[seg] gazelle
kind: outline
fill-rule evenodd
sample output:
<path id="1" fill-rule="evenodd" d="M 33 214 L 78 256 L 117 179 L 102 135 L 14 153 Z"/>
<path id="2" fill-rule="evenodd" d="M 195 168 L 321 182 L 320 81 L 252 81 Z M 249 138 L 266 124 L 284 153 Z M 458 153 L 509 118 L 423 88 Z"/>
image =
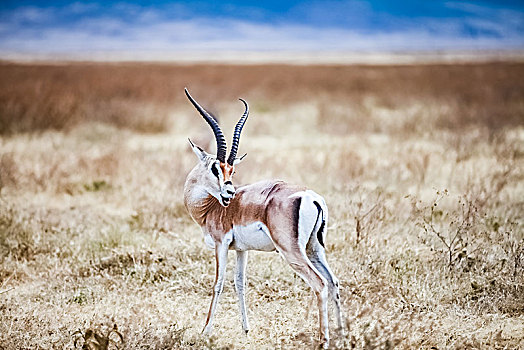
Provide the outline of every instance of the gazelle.
<path id="1" fill-rule="evenodd" d="M 339 283 L 326 261 L 324 245 L 328 215 L 328 209 L 322 196 L 304 187 L 291 185 L 279 180 L 263 181 L 235 188 L 232 182 L 235 166 L 241 162 L 245 156 L 237 158 L 240 135 L 249 113 L 248 103 L 241 99 L 245 107 L 245 111 L 235 127 L 230 154 L 226 162 L 227 148 L 225 138 L 216 120 L 192 98 L 186 88 L 187 97 L 204 119 L 211 127 L 217 141 L 217 153 L 216 157 L 207 153 L 189 140 L 192 149 L 199 161 L 188 175 L 184 186 L 184 199 L 186 208 L 195 222 L 201 226 L 207 246 L 215 250 L 216 266 L 216 278 L 211 303 L 203 333 L 208 335 L 211 331 L 215 312 L 223 286 L 226 270 L 228 250 L 232 249 L 236 251 L 237 262 L 235 276 L 235 285 L 238 296 L 243 330 L 247 333 L 249 328 L 244 296 L 246 285 L 245 278 L 248 250 L 269 251 L 277 250 L 297 273 L 308 283 L 315 293 L 319 308 L 320 340 L 324 347 L 328 346 L 329 339 L 327 302 L 329 294 L 334 301 L 338 326 L 343 329 L 343 319 L 340 306 Z"/>

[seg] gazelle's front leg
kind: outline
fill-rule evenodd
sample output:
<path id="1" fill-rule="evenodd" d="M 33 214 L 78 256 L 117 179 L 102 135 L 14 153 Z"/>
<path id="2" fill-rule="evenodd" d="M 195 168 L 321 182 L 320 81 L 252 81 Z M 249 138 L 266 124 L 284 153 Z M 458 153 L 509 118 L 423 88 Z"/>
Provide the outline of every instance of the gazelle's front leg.
<path id="1" fill-rule="evenodd" d="M 214 287 L 213 291 L 213 295 L 205 326 L 203 332 L 204 335 L 208 335 L 211 334 L 213 321 L 215 312 L 218 302 L 221 293 L 222 293 L 227 263 L 227 257 L 229 246 L 232 240 L 231 238 L 226 235 L 221 243 L 217 242 L 215 244 L 216 272 L 216 278 Z"/>
<path id="2" fill-rule="evenodd" d="M 235 277 L 235 286 L 239 300 L 239 305 L 243 330 L 247 335 L 249 328 L 247 313 L 245 302 L 245 285 L 246 287 L 245 279 L 245 275 L 247 263 L 248 253 L 247 251 L 237 251 L 237 261 Z"/>

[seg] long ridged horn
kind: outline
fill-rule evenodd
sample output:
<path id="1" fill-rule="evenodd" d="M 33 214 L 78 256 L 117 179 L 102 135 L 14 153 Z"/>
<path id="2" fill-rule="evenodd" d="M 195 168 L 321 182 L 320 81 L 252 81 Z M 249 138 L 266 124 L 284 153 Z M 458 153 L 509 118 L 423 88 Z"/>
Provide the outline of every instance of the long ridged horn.
<path id="1" fill-rule="evenodd" d="M 244 113 L 237 123 L 235 127 L 232 143 L 230 154 L 228 158 L 227 162 L 229 165 L 233 165 L 237 154 L 239 143 L 240 135 L 243 127 L 248 117 L 249 111 L 249 107 L 246 101 L 242 99 L 238 99 L 243 102 L 245 106 L 245 111 Z"/>
<path id="2" fill-rule="evenodd" d="M 188 92 L 187 88 L 185 88 L 185 93 L 188 98 L 193 105 L 199 112 L 212 129 L 216 139 L 217 145 L 217 159 L 224 164 L 227 151 L 227 147 L 225 138 L 223 133 L 219 125 L 215 119 L 202 107 L 196 102 Z"/>

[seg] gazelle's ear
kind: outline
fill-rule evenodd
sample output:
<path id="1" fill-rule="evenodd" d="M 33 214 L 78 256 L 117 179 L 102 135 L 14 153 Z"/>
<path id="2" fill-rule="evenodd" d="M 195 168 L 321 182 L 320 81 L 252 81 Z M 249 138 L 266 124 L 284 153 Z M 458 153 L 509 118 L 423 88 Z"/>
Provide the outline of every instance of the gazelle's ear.
<path id="1" fill-rule="evenodd" d="M 239 158 L 237 158 L 234 160 L 233 165 L 235 165 L 240 164 L 247 155 L 247 153 L 244 154 L 244 155 Z"/>
<path id="2" fill-rule="evenodd" d="M 188 140 L 193 151 L 200 161 L 202 162 L 206 159 L 207 155 L 207 153 L 200 147 L 196 145 L 188 138 Z"/>

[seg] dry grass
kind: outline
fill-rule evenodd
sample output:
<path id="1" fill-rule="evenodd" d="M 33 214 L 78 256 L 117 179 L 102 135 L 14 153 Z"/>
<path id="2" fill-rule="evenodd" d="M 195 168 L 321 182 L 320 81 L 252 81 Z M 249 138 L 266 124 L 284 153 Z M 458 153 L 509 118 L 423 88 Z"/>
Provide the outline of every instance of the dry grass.
<path id="1" fill-rule="evenodd" d="M 210 142 L 208 129 L 183 98 L 183 86 L 188 86 L 199 101 L 218 114 L 227 134 L 243 110 L 236 98 L 245 97 L 253 108 L 242 139 L 241 151 L 250 155 L 237 171 L 237 184 L 273 177 L 306 184 L 326 196 L 331 216 L 327 245 L 329 261 L 341 281 L 343 303 L 349 326 L 345 337 L 333 333 L 333 348 L 518 348 L 524 346 L 524 170 L 524 63 L 399 66 L 264 66 L 115 64 L 19 65 L 6 63 L 0 66 L 0 334 L 0 348 L 274 348 L 314 348 L 317 335 L 317 313 L 308 288 L 277 254 L 252 253 L 248 270 L 248 302 L 252 329 L 249 338 L 242 335 L 233 284 L 228 282 L 218 310 L 215 337 L 206 340 L 199 335 L 211 295 L 214 272 L 213 252 L 205 249 L 199 228 L 189 218 L 181 201 L 184 177 L 196 162 L 185 140 L 189 136 L 208 146 Z M 232 281 L 234 258 L 229 259 L 228 281 Z"/>

